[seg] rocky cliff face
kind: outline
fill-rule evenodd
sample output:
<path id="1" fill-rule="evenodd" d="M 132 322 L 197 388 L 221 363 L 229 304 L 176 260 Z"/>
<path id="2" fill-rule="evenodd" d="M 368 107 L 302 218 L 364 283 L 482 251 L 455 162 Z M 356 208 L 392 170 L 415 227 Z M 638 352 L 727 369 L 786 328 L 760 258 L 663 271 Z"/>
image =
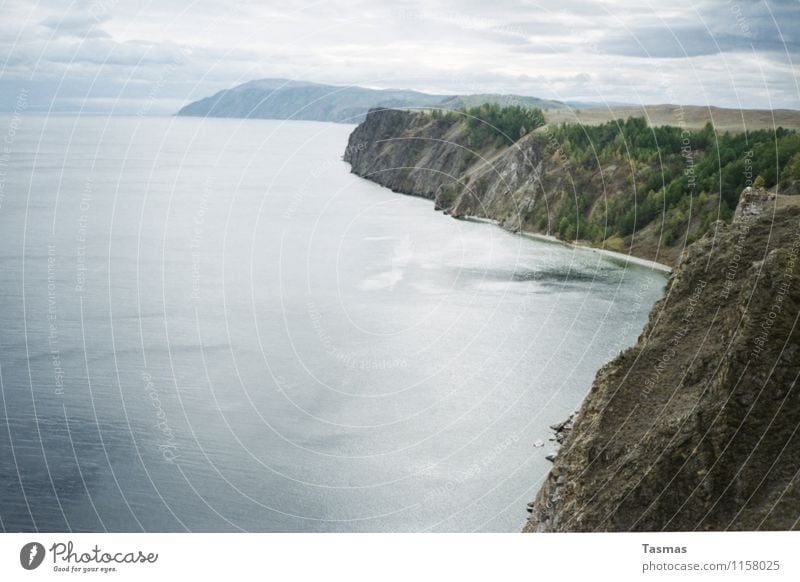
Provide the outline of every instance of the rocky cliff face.
<path id="1" fill-rule="evenodd" d="M 615 531 L 800 529 L 800 296 L 800 206 L 790 198 L 750 189 L 744 191 L 732 224 L 714 223 L 710 233 L 685 249 L 659 249 L 657 233 L 644 229 L 629 246 L 633 254 L 677 265 L 670 276 L 665 297 L 655 305 L 638 342 L 600 370 L 579 412 L 556 430 L 561 449 L 535 500 L 529 506 L 530 516 L 524 531 Z M 568 163 L 547 142 L 547 132 L 529 135 L 511 145 L 474 149 L 462 124 L 443 124 L 427 116 L 397 111 L 372 111 L 351 136 L 345 157 L 355 173 L 401 192 L 434 199 L 437 206 L 457 216 L 471 215 L 495 219 L 508 228 L 548 232 L 548 219 L 570 196 L 589 192 L 599 205 L 622 190 L 639 171 L 614 166 L 600 169 L 581 183 L 574 182 Z"/>
<path id="2" fill-rule="evenodd" d="M 458 216 L 470 215 L 498 220 L 507 228 L 518 229 L 523 227 L 533 210 L 539 207 L 537 192 L 542 190 L 543 170 L 547 169 L 546 182 L 553 187 L 562 186 L 564 171 L 558 164 L 545 163 L 543 148 L 524 138 L 516 143 L 478 147 L 470 143 L 465 125 L 442 123 L 420 114 L 395 110 L 371 110 L 365 121 L 351 134 L 344 160 L 351 163 L 353 172 L 398 192 L 434 199 L 438 207 Z"/>
<path id="3" fill-rule="evenodd" d="M 624 164 L 607 165 L 592 172 L 576 172 L 545 129 L 525 136 L 514 143 L 493 142 L 479 145 L 471 143 L 465 123 L 447 123 L 421 113 L 387 109 L 373 109 L 351 135 L 344 159 L 350 163 L 353 172 L 398 192 L 433 199 L 437 208 L 458 217 L 471 216 L 495 220 L 509 230 L 553 235 L 557 229 L 557 217 L 565 204 L 573 204 L 584 195 L 590 205 L 583 211 L 602 213 L 609 200 L 631 191 L 636 180 L 641 180 L 641 171 Z M 672 265 L 680 253 L 680 247 L 667 247 L 661 241 L 661 231 L 653 224 L 614 246 L 603 242 L 599 246 Z"/>
<path id="4" fill-rule="evenodd" d="M 471 163 L 471 154 L 463 144 L 463 127 L 449 127 L 431 122 L 424 116 L 404 111 L 387 109 L 370 111 L 365 122 L 359 125 L 350 136 L 344 159 L 351 164 L 352 172 L 376 182 L 397 192 L 433 199 L 441 197 L 444 189 L 457 184 L 460 176 Z"/>
<path id="5" fill-rule="evenodd" d="M 666 296 L 656 304 L 636 345 L 602 368 L 578 414 L 551 471 L 532 505 L 525 531 L 784 530 L 800 528 L 800 388 L 797 384 L 800 368 L 800 207 L 746 191 L 736 219 L 729 227 L 718 222 L 715 231 L 688 248 L 669 280 Z"/>

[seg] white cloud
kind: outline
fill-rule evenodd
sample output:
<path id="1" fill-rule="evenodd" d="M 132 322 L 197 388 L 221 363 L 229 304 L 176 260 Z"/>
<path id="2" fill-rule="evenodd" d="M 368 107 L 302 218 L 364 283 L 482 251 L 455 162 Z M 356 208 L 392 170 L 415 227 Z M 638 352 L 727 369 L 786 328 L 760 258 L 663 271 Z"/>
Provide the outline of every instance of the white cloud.
<path id="1" fill-rule="evenodd" d="M 159 84 L 159 97 L 171 103 L 191 100 L 237 83 L 261 77 L 293 77 L 331 83 L 396 86 L 449 93 L 486 92 L 522 93 L 557 99 L 692 103 L 756 107 L 800 107 L 796 63 L 800 53 L 800 5 L 796 0 L 777 2 L 672 2 L 663 7 L 652 1 L 619 0 L 604 3 L 573 0 L 529 2 L 510 0 L 415 0 L 336 2 L 312 1 L 293 3 L 240 0 L 225 4 L 209 0 L 164 0 L 156 3 L 121 0 L 45 0 L 37 4 L 14 0 L 4 5 L 4 18 L 0 25 L 0 86 L 6 92 L 16 84 L 57 82 L 63 79 L 120 87 L 124 98 L 127 83 Z"/>

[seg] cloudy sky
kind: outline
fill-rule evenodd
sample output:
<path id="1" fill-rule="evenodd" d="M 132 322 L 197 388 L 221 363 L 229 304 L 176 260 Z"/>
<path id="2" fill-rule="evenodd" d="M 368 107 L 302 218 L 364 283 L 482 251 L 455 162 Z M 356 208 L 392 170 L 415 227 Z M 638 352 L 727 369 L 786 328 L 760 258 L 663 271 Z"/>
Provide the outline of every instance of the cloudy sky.
<path id="1" fill-rule="evenodd" d="M 277 77 L 362 86 L 409 88 L 445 93 L 503 92 L 574 101 L 689 104 L 800 109 L 800 0 L 762 1 L 615 0 L 611 1 L 561 0 L 524 1 L 502 0 L 381 0 L 273 2 L 269 0 L 0 0 L 0 108 L 10 110 L 23 90 L 32 109 L 170 113 L 187 102 L 254 78 Z"/>

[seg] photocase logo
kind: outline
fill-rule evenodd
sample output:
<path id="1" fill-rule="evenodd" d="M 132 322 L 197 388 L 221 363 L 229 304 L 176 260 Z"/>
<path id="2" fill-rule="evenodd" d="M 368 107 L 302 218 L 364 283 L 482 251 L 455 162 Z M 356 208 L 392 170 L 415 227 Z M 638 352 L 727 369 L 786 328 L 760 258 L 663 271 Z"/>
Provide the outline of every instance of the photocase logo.
<path id="1" fill-rule="evenodd" d="M 43 545 L 37 542 L 30 542 L 23 546 L 20 552 L 20 562 L 23 568 L 27 570 L 33 570 L 40 566 L 45 557 L 45 549 Z"/>

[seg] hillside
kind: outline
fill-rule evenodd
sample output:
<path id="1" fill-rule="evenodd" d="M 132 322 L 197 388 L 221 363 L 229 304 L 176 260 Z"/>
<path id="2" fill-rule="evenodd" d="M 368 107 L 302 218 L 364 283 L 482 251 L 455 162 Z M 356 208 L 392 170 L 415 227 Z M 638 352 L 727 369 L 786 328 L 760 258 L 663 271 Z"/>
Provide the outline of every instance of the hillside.
<path id="1" fill-rule="evenodd" d="M 309 120 L 349 123 L 361 122 L 370 108 L 407 108 L 411 109 L 428 108 L 455 109 L 482 103 L 519 104 L 531 107 L 546 107 L 555 109 L 566 106 L 558 102 L 523 96 L 490 94 L 459 96 L 452 96 L 429 94 L 416 91 L 391 89 L 379 90 L 353 86 L 338 86 L 282 79 L 263 79 L 242 84 L 189 104 L 179 110 L 177 115 L 182 116 Z"/>
<path id="2" fill-rule="evenodd" d="M 778 186 L 783 193 L 800 194 L 800 135 L 787 130 L 763 130 L 744 133 L 717 132 L 710 126 L 694 131 L 672 127 L 651 128 L 639 117 L 592 126 L 543 124 L 543 119 L 524 118 L 531 113 L 516 108 L 518 121 L 502 117 L 515 108 L 483 107 L 460 112 L 415 112 L 392 110 L 373 110 L 351 135 L 345 156 L 353 172 L 399 192 L 433 199 L 436 207 L 458 217 L 471 216 L 495 220 L 510 230 L 554 235 L 566 241 L 590 245 L 673 265 L 686 244 L 698 239 L 717 220 L 730 221 L 741 190 L 750 185 Z"/>
<path id="3" fill-rule="evenodd" d="M 355 123 L 361 121 L 370 107 L 424 107 L 433 106 L 441 101 L 443 97 L 411 91 L 395 90 L 376 90 L 357 87 L 343 87 L 279 79 L 264 79 L 243 84 L 189 104 L 182 108 L 176 115 L 184 116 L 311 120 Z"/>
<path id="4" fill-rule="evenodd" d="M 612 104 L 608 106 L 596 104 L 548 110 L 544 113 L 549 123 L 576 123 L 588 125 L 596 125 L 619 119 L 627 119 L 633 117 L 644 117 L 650 126 L 668 125 L 693 129 L 700 129 L 710 122 L 719 131 L 743 132 L 776 127 L 800 130 L 800 111 L 792 110 L 760 110 L 723 108 L 711 106 L 654 105 L 638 106 Z"/>
<path id="5" fill-rule="evenodd" d="M 544 110 L 546 121 L 551 124 L 558 124 L 563 122 L 596 125 L 619 119 L 644 116 L 650 126 L 671 125 L 698 130 L 710 122 L 720 131 L 748 131 L 778 127 L 800 130 L 800 111 L 784 110 L 744 110 L 713 107 L 666 105 L 653 105 L 641 106 L 593 103 L 567 103 L 530 96 L 491 93 L 464 95 L 441 95 L 409 90 L 391 89 L 380 90 L 354 86 L 340 86 L 284 79 L 263 79 L 245 83 L 188 104 L 176 113 L 180 116 L 310 120 L 346 123 L 361 123 L 370 108 L 423 109 L 435 108 L 446 110 L 477 107 L 483 104 L 495 104 L 503 107 L 516 105 Z"/>
<path id="6" fill-rule="evenodd" d="M 487 103 L 496 104 L 502 106 L 509 106 L 516 105 L 534 108 L 547 109 L 551 109 L 555 111 L 568 110 L 566 104 L 558 101 L 542 99 L 535 97 L 515 95 L 493 94 L 477 94 L 473 95 L 460 95 L 447 98 L 438 104 L 440 108 L 454 110 L 464 108 L 476 107 Z"/>
<path id="7" fill-rule="evenodd" d="M 554 429 L 561 449 L 530 510 L 525 532 L 661 530 L 798 529 L 800 498 L 800 393 L 796 385 L 800 372 L 800 196 L 796 195 L 800 181 L 800 137 L 791 131 L 718 132 L 708 125 L 697 131 L 650 127 L 640 118 L 588 127 L 576 125 L 543 126 L 544 120 L 518 110 L 482 109 L 450 114 L 376 110 L 352 133 L 344 156 L 355 173 L 397 191 L 433 199 L 436 207 L 459 217 L 474 216 L 495 219 L 508 229 L 550 233 L 674 265 L 664 296 L 654 307 L 637 343 L 600 369 L 584 403 L 574 417 Z M 580 239 L 582 229 L 597 235 L 592 239 Z"/>
<path id="8" fill-rule="evenodd" d="M 765 191 L 760 191 L 763 204 L 755 208 L 751 205 L 730 225 L 716 224 L 709 234 L 690 246 L 669 281 L 664 298 L 655 305 L 638 342 L 600 370 L 582 407 L 565 429 L 557 427 L 564 442 L 551 471 L 529 510 L 531 514 L 524 531 L 787 530 L 799 528 L 800 486 L 800 393 L 797 382 L 800 371 L 800 292 L 797 281 L 800 274 L 800 206 L 782 203 L 778 209 Z"/>

